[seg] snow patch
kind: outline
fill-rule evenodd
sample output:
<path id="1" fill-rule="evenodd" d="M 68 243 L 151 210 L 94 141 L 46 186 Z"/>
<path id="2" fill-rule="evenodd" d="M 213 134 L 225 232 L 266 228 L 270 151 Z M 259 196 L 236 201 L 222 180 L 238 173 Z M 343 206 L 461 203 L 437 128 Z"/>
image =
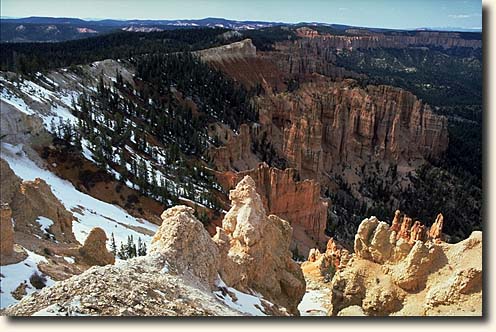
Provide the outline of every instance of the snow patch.
<path id="1" fill-rule="evenodd" d="M 67 262 L 71 264 L 74 264 L 75 262 L 75 258 L 73 257 L 65 257 L 64 255 L 63 259 Z"/>
<path id="2" fill-rule="evenodd" d="M 50 286 L 54 284 L 55 281 L 48 276 L 46 276 L 39 270 L 37 265 L 42 262 L 46 262 L 46 258 L 25 249 L 28 255 L 26 259 L 18 263 L 1 266 L 0 286 L 1 290 L 0 297 L 0 309 L 14 304 L 18 302 L 12 295 L 12 293 L 20 284 L 24 282 L 27 284 L 25 297 L 37 291 L 35 287 L 31 285 L 29 278 L 35 273 L 46 278 L 45 286 Z"/>
<path id="3" fill-rule="evenodd" d="M 10 93 L 4 87 L 0 93 L 0 99 L 16 108 L 20 111 L 28 115 L 31 115 L 35 113 L 34 111 L 30 109 L 26 103 L 25 104 L 24 100 Z"/>
<path id="4" fill-rule="evenodd" d="M 48 233 L 48 231 L 49 227 L 53 225 L 54 223 L 51 219 L 44 217 L 40 216 L 35 220 L 39 223 L 41 228 L 44 232 L 44 233 Z"/>
<path id="5" fill-rule="evenodd" d="M 329 295 L 317 289 L 307 289 L 307 290 L 302 300 L 298 306 L 299 311 L 301 316 L 327 316 L 327 312 L 328 310 L 324 307 L 323 303 L 325 298 L 329 296 Z"/>
<path id="6" fill-rule="evenodd" d="M 262 310 L 263 306 L 260 298 L 253 295 L 246 294 L 226 285 L 219 276 L 215 283 L 215 285 L 221 290 L 213 292 L 216 297 L 225 304 L 231 308 L 245 314 L 252 316 L 268 316 Z M 234 297 L 231 297 L 230 293 L 234 294 Z"/>

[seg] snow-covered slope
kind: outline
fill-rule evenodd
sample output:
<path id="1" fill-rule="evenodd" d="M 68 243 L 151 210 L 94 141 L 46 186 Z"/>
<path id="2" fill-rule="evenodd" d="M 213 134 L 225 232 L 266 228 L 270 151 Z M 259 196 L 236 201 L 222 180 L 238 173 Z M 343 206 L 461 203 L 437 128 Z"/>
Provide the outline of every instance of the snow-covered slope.
<path id="1" fill-rule="evenodd" d="M 53 193 L 62 203 L 68 210 L 72 211 L 77 220 L 73 221 L 73 232 L 79 242 L 83 243 L 92 228 L 97 227 L 103 228 L 109 236 L 113 232 L 117 242 L 125 242 L 129 234 L 136 238 L 141 237 L 147 243 L 151 238 L 150 234 L 154 234 L 159 227 L 143 219 L 139 219 L 130 215 L 123 209 L 114 205 L 103 202 L 79 191 L 69 182 L 58 177 L 47 170 L 41 168 L 28 158 L 22 149 L 22 145 L 14 146 L 7 143 L 2 143 L 1 148 L 1 158 L 7 161 L 15 174 L 24 180 L 33 180 L 36 178 L 40 178 L 46 181 L 51 187 Z"/>
<path id="2" fill-rule="evenodd" d="M 44 73 L 37 73 L 32 77 L 18 76 L 12 73 L 0 72 L 0 100 L 27 115 L 40 118 L 46 131 L 56 135 L 64 125 L 69 124 L 78 128 L 80 124 L 78 117 L 81 110 L 78 100 L 80 96 L 90 96 L 96 93 L 100 78 L 111 87 L 116 81 L 116 72 L 128 83 L 124 84 L 130 86 L 134 76 L 133 68 L 118 60 L 103 60 L 86 65 L 78 66 L 78 73 L 68 69 L 64 68 Z M 115 165 L 124 166 L 131 172 L 136 165 L 144 165 L 149 176 L 148 184 L 157 183 L 165 187 L 170 194 L 178 199 L 188 199 L 201 206 L 208 206 L 209 200 L 204 197 L 207 188 L 204 180 L 192 178 L 185 180 L 178 179 L 178 174 L 184 166 L 179 163 L 166 161 L 168 153 L 165 145 L 144 140 L 137 140 L 133 131 L 129 142 L 121 147 L 112 146 L 112 156 L 109 164 L 105 166 L 108 173 L 120 181 L 122 177 Z M 112 132 L 116 129 L 116 120 L 111 120 L 100 110 L 94 109 L 92 116 L 96 122 Z M 93 151 L 98 148 L 83 136 L 80 141 L 83 156 L 91 162 L 95 162 Z M 135 179 L 126 178 L 125 185 L 132 189 L 139 190 L 139 186 Z M 127 117 L 123 121 L 132 128 L 139 131 L 141 126 L 132 119 Z M 203 178 L 205 174 L 197 166 L 193 167 L 199 178 Z M 136 103 L 130 98 L 119 93 L 122 98 L 121 102 Z M 129 159 L 125 161 L 120 160 L 123 154 L 130 155 Z M 160 196 L 149 194 L 152 199 L 160 200 Z M 221 191 L 219 184 L 213 183 L 214 189 Z M 95 129 L 94 135 L 107 135 L 99 132 Z M 171 205 L 172 201 L 167 198 L 167 204 Z M 7 136 L 4 141 L 12 143 Z M 140 152 L 136 145 L 143 146 Z M 111 91 L 119 91 L 112 86 Z"/>
<path id="3" fill-rule="evenodd" d="M 61 201 L 65 208 L 72 211 L 76 219 L 73 223 L 73 232 L 78 242 L 83 243 L 92 228 L 97 227 L 104 229 L 108 237 L 113 233 L 117 243 L 121 242 L 125 243 L 129 234 L 136 238 L 140 238 L 148 245 L 158 226 L 146 220 L 133 217 L 121 208 L 101 201 L 79 191 L 69 182 L 40 167 L 27 157 L 26 153 L 22 149 L 22 145 L 15 146 L 7 143 L 2 143 L 0 157 L 6 161 L 17 176 L 24 180 L 32 180 L 39 178 L 45 180 L 56 197 Z M 18 302 L 11 294 L 24 280 L 28 285 L 25 291 L 29 294 L 37 290 L 29 284 L 29 277 L 35 272 L 42 274 L 36 265 L 47 260 L 43 257 L 27 250 L 28 256 L 25 260 L 15 264 L 1 266 L 1 273 L 0 286 L 2 291 L 0 309 Z M 37 220 L 41 224 L 46 226 L 50 223 L 46 218 Z M 48 287 L 54 283 L 52 279 L 46 276 Z M 72 258 L 67 258 L 70 262 Z"/>

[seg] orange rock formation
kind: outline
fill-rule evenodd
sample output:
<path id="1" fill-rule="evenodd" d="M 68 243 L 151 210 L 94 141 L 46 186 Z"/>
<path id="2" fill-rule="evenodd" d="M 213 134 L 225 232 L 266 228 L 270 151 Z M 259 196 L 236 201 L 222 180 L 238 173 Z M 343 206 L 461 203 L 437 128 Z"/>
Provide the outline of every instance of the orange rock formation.
<path id="1" fill-rule="evenodd" d="M 71 212 L 67 211 L 57 197 L 52 193 L 51 189 L 44 180 L 37 178 L 33 181 L 22 181 L 15 174 L 5 161 L 1 159 L 0 163 L 2 175 L 1 179 L 2 189 L 2 203 L 8 203 L 12 211 L 12 217 L 16 223 L 16 232 L 32 236 L 33 233 L 43 237 L 46 235 L 41 229 L 33 230 L 33 225 L 37 225 L 36 219 L 41 216 L 48 218 L 54 223 L 48 229 L 57 241 L 69 243 L 77 243 L 72 230 L 72 222 L 74 218 Z"/>
<path id="2" fill-rule="evenodd" d="M 262 200 L 264 207 L 268 213 L 276 215 L 288 221 L 293 228 L 293 235 L 292 248 L 298 247 L 298 251 L 306 256 L 311 248 L 325 248 L 325 244 L 328 238 L 324 233 L 326 226 L 327 218 L 328 202 L 321 198 L 321 191 L 320 184 L 313 180 L 307 180 L 299 181 L 297 173 L 294 169 L 290 169 L 280 170 L 263 163 L 254 169 L 237 173 L 230 172 L 226 172 L 219 178 L 222 185 L 227 189 L 232 189 L 244 176 L 248 175 L 255 181 L 256 189 Z"/>
<path id="3" fill-rule="evenodd" d="M 230 193 L 232 206 L 222 222 L 222 228 L 218 227 L 217 232 L 213 239 L 217 243 L 220 253 L 220 275 L 227 285 L 243 291 L 255 290 L 271 301 L 287 308 L 290 313 L 295 314 L 299 313 L 297 307 L 305 292 L 305 281 L 299 265 L 292 260 L 291 253 L 289 249 L 291 238 L 292 228 L 288 222 L 274 215 L 267 216 L 260 197 L 255 188 L 256 184 L 251 177 L 245 176 Z"/>
<path id="4" fill-rule="evenodd" d="M 108 251 L 106 245 L 107 237 L 104 230 L 98 227 L 94 227 L 90 232 L 83 245 L 79 250 L 79 252 L 81 255 L 83 263 L 93 266 L 95 265 L 102 266 L 110 264 L 114 264 L 115 260 L 114 255 Z"/>
<path id="5" fill-rule="evenodd" d="M 303 178 L 326 179 L 326 173 L 330 173 L 340 164 L 353 162 L 360 166 L 371 158 L 399 162 L 403 160 L 421 160 L 427 158 L 437 158 L 448 146 L 447 118 L 433 113 L 429 106 L 423 103 L 408 91 L 388 86 L 369 86 L 364 89 L 354 86 L 352 81 L 337 83 L 323 81 L 303 84 L 294 94 L 283 93 L 273 96 L 269 96 L 259 100 L 262 111 L 259 119 L 267 129 L 273 145 L 280 148 L 279 152 L 287 159 L 291 167 L 297 168 Z"/>
<path id="6" fill-rule="evenodd" d="M 10 208 L 7 204 L 2 204 L 0 208 L 0 259 L 4 257 L 11 256 L 14 252 L 14 231 L 12 223 L 12 212 Z"/>

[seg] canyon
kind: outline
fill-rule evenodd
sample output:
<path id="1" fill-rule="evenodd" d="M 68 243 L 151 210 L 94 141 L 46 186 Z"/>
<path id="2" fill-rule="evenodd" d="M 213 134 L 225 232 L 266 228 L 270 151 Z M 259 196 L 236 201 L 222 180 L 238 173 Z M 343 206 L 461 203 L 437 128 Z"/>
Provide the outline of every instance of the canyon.
<path id="1" fill-rule="evenodd" d="M 373 199 L 364 187 L 374 177 L 391 178 L 391 191 L 399 193 L 410 185 L 409 175 L 421 166 L 440 159 L 446 151 L 449 143 L 447 118 L 434 113 L 430 106 L 406 90 L 386 85 L 360 85 L 355 79 L 344 79 L 336 80 L 336 76 L 305 65 L 306 69 L 296 69 L 293 63 L 302 63 L 292 58 L 299 52 L 305 52 L 305 61 L 324 61 L 324 57 L 317 55 L 317 50 L 288 42 L 276 43 L 276 51 L 253 52 L 252 40 L 244 40 L 231 57 L 227 48 L 221 47 L 209 50 L 210 56 L 205 60 L 243 84 L 249 86 L 260 85 L 266 92 L 255 98 L 260 122 L 252 126 L 242 125 L 237 134 L 219 127 L 210 131 L 219 137 L 224 146 L 211 148 L 209 153 L 219 171 L 241 173 L 255 170 L 261 161 L 278 168 L 294 169 L 299 179 L 311 179 L 320 185 L 322 197 L 327 192 L 347 188 L 353 198 L 368 206 Z M 332 204 L 328 204 L 328 212 L 319 218 L 312 215 L 305 218 L 304 224 L 309 225 L 311 229 L 321 228 L 325 217 L 327 227 L 331 218 L 338 219 L 331 209 Z M 341 235 L 340 240 L 351 242 L 355 230 L 350 229 Z M 296 91 L 289 91 L 286 82 L 294 78 L 299 82 Z M 292 220 L 291 212 L 279 208 L 273 212 Z M 399 201 L 393 194 L 389 203 L 390 207 L 398 207 Z M 246 67 L 252 68 L 252 81 L 244 73 Z M 265 66 L 258 66 L 252 61 L 257 57 Z M 343 223 L 354 224 L 349 220 L 341 221 L 337 223 L 344 229 Z M 310 247 L 302 244 L 306 256 Z M 394 179 L 390 176 L 394 164 Z M 242 61 L 251 61 L 249 66 Z M 264 185 L 257 182 L 259 189 Z M 331 49 L 335 46 L 324 44 Z M 215 50 L 217 57 L 211 56 Z M 310 207 L 307 211 L 316 211 Z"/>
<path id="2" fill-rule="evenodd" d="M 358 315 L 482 315 L 482 233 L 472 223 L 458 231 L 461 219 L 425 204 L 421 208 L 434 218 L 423 218 L 396 210 L 417 202 L 417 180 L 424 168 L 446 164 L 452 137 L 450 118 L 405 88 L 375 83 L 367 75 L 336 65 L 336 52 L 369 49 L 396 48 L 479 49 L 482 41 L 451 33 L 421 32 L 409 35 L 349 29 L 341 35 L 306 27 L 282 29 L 288 36 L 264 45 L 255 34 L 227 32 L 215 37 L 214 47 L 192 51 L 188 56 L 172 53 L 141 64 L 140 59 L 109 59 L 24 75 L 1 72 L 1 215 L 2 315 L 222 315 L 308 315 L 305 305 L 319 303 L 321 313 L 333 316 Z M 195 78 L 179 81 L 187 74 L 149 65 L 165 62 L 167 55 L 200 72 L 213 81 Z M 131 246 L 133 241 L 144 244 L 144 252 L 124 257 L 120 249 Z M 165 70 L 159 78 L 171 85 L 152 89 L 153 71 Z M 214 82 L 227 91 L 210 99 L 211 87 L 204 82 Z M 98 138 L 112 134 L 109 145 Z M 446 180 L 446 190 L 457 186 Z"/>

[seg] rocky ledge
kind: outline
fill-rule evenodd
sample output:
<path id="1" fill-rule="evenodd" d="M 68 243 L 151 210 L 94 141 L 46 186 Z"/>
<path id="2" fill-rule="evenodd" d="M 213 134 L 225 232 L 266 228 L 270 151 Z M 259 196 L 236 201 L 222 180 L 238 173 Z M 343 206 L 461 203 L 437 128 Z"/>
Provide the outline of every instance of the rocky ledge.
<path id="1" fill-rule="evenodd" d="M 267 216 L 254 182 L 250 177 L 246 176 L 230 194 L 232 206 L 213 240 L 194 215 L 194 209 L 184 206 L 176 206 L 165 211 L 162 215 L 163 223 L 152 240 L 149 253 L 145 256 L 117 262 L 116 265 L 94 266 L 81 274 L 57 283 L 23 299 L 17 304 L 4 310 L 4 314 L 16 316 L 37 315 L 156 315 L 160 316 L 177 315 L 229 315 L 256 314 L 279 315 L 298 314 L 297 306 L 305 291 L 305 282 L 300 267 L 292 260 L 289 248 L 292 230 L 289 223 L 273 215 Z M 98 229 L 91 233 L 100 245 L 106 237 Z M 86 244 L 80 249 L 85 253 L 90 253 L 101 246 Z M 106 260 L 111 263 L 113 256 Z M 105 260 L 95 263 L 103 264 Z"/>
<path id="2" fill-rule="evenodd" d="M 382 316 L 391 315 L 408 316 L 455 315 L 482 315 L 482 232 L 474 231 L 469 238 L 456 244 L 449 244 L 442 241 L 442 225 L 444 221 L 442 215 L 438 215 L 436 220 L 429 229 L 417 221 L 412 225 L 412 219 L 397 211 L 392 226 L 373 217 L 362 221 L 355 237 L 354 254 L 350 254 L 331 240 L 325 253 L 312 251 L 307 262 L 302 265 L 306 274 L 316 270 L 334 274 L 329 284 L 321 284 L 331 289 L 329 314 L 342 316 L 347 315 L 359 315 Z"/>

